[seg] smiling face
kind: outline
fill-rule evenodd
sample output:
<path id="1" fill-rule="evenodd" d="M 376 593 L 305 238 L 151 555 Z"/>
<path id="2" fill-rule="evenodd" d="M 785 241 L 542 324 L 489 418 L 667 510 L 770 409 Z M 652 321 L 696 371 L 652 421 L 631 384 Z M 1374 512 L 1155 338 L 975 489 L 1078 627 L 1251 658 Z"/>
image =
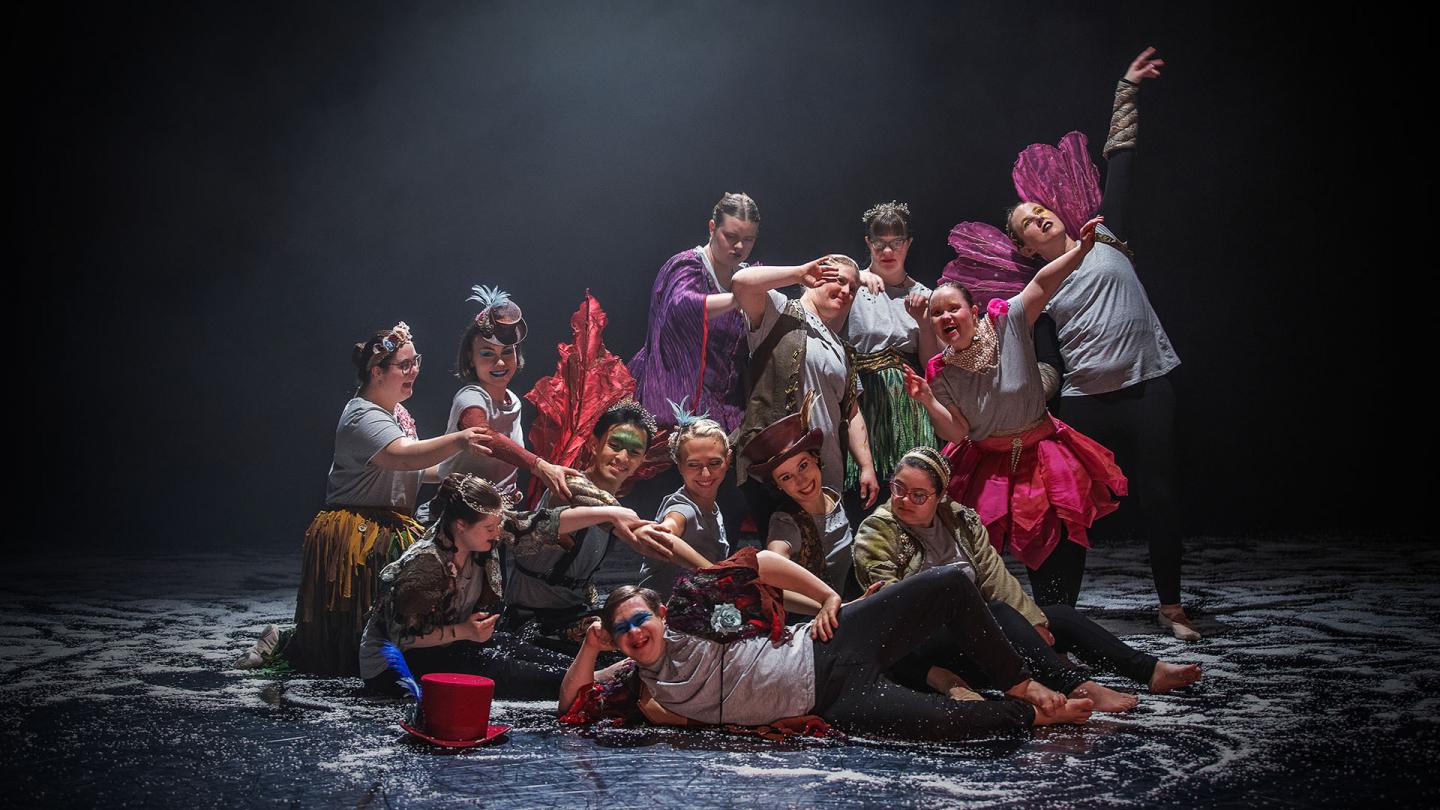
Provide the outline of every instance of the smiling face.
<path id="1" fill-rule="evenodd" d="M 1066 233 L 1065 227 L 1056 214 L 1039 203 L 1023 202 L 1015 207 L 1011 212 L 1008 225 L 1011 233 L 1017 236 L 1022 246 L 1021 253 L 1029 257 L 1040 254 L 1051 255 L 1045 248 L 1058 244 L 1062 249 L 1065 243 Z"/>
<path id="2" fill-rule="evenodd" d="M 817 315 L 823 320 L 829 322 L 844 319 L 848 314 L 859 285 L 859 271 L 854 265 L 847 262 L 836 262 L 834 266 L 839 274 L 839 280 L 826 283 L 819 287 L 806 290 L 804 295 L 811 303 Z"/>
<path id="3" fill-rule="evenodd" d="M 709 223 L 710 239 L 709 243 L 712 259 L 729 273 L 735 272 L 741 263 L 746 261 L 758 237 L 758 224 L 731 216 L 722 216 L 719 222 L 712 219 Z"/>
<path id="4" fill-rule="evenodd" d="M 411 396 L 420 371 L 414 342 L 410 342 L 402 346 L 381 363 L 370 369 L 370 380 L 367 391 L 377 399 L 402 402 Z M 403 370 L 408 365 L 410 370 Z"/>
<path id="5" fill-rule="evenodd" d="M 645 429 L 631 423 L 618 423 L 610 427 L 601 438 L 591 438 L 590 443 L 593 459 L 586 471 L 587 476 L 600 488 L 613 494 L 627 478 L 636 471 L 644 460 L 648 449 L 648 444 Z"/>
<path id="6" fill-rule="evenodd" d="M 477 335 L 472 339 L 470 358 L 477 382 L 493 395 L 498 392 L 502 396 L 518 369 L 517 345 L 503 346 Z"/>
<path id="7" fill-rule="evenodd" d="M 940 285 L 930 297 L 930 315 L 936 335 L 941 344 L 958 349 L 963 349 L 969 346 L 975 335 L 978 324 L 978 309 L 969 302 L 962 291 L 952 285 Z"/>
<path id="8" fill-rule="evenodd" d="M 771 471 L 771 479 L 784 493 L 801 506 L 812 504 L 818 499 L 823 500 L 820 465 L 817 456 L 810 451 L 805 451 L 788 458 Z"/>
<path id="9" fill-rule="evenodd" d="M 451 535 L 457 547 L 463 551 L 483 553 L 491 551 L 496 541 L 502 534 L 502 520 L 499 514 L 493 515 L 481 515 L 480 519 L 472 523 L 460 519 L 456 519 L 451 529 Z"/>
<path id="10" fill-rule="evenodd" d="M 725 442 L 715 436 L 696 436 L 687 440 L 681 445 L 677 464 L 687 491 L 707 500 L 713 500 L 729 468 L 729 449 Z"/>
<path id="11" fill-rule="evenodd" d="M 621 653 L 643 665 L 649 665 L 658 661 L 665 649 L 664 637 L 666 609 L 662 606 L 652 608 L 642 596 L 634 596 L 619 604 L 612 613 L 613 620 L 608 630 L 612 630 L 612 641 Z M 637 626 L 629 622 L 633 619 L 640 619 L 640 612 L 651 613 L 650 618 Z M 612 628 L 620 622 L 628 622 L 625 631 L 614 635 Z"/>
<path id="12" fill-rule="evenodd" d="M 901 498 L 892 486 L 891 509 L 896 518 L 906 524 L 918 527 L 927 527 L 932 524 L 940 501 L 933 476 L 917 468 L 902 464 L 896 468 L 893 480 L 908 495 L 925 495 L 925 504 L 915 505 L 909 497 Z"/>

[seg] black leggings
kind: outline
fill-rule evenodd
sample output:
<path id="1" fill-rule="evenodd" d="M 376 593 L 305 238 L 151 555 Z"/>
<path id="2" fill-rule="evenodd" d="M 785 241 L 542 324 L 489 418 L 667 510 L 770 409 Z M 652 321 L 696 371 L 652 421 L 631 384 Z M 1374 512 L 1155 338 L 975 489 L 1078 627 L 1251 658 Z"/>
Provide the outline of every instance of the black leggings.
<path id="1" fill-rule="evenodd" d="M 947 631 L 960 653 L 981 664 L 989 677 L 1000 689 L 1008 689 L 1030 677 L 1024 665 L 991 618 L 985 603 L 974 584 L 956 567 L 947 566 L 926 571 L 880 590 L 877 594 L 841 609 L 836 635 L 828 643 L 814 642 L 816 701 L 814 711 L 836 725 L 909 738 L 956 739 L 1015 732 L 1032 726 L 1036 712 L 1030 705 L 1010 698 L 998 701 L 956 701 L 935 693 L 923 693 L 898 685 L 884 673 L 937 632 Z"/>
<path id="2" fill-rule="evenodd" d="M 497 630 L 491 640 L 483 645 L 470 641 L 457 641 L 441 646 L 409 649 L 404 652 L 407 665 L 417 680 L 427 673 L 448 672 L 486 676 L 495 681 L 496 698 L 528 700 L 552 699 L 559 693 L 560 685 L 573 657 L 539 647 L 519 639 L 512 634 Z M 387 695 L 398 696 L 403 693 L 394 670 L 388 669 L 378 675 L 364 680 L 367 688 Z"/>
<path id="3" fill-rule="evenodd" d="M 1062 397 L 1058 416 L 1071 426 L 1110 449 L 1130 482 L 1131 500 L 1137 500 L 1148 545 L 1155 588 L 1161 604 L 1179 604 L 1181 596 L 1182 539 L 1177 480 L 1178 472 L 1175 427 L 1176 396 L 1169 374 L 1108 393 L 1088 396 Z"/>
<path id="4" fill-rule="evenodd" d="M 1060 541 L 1038 569 L 1026 569 L 1034 601 L 1039 605 L 1062 604 L 1073 606 L 1077 603 L 1083 581 L 1087 549 L 1069 539 L 1062 524 Z"/>
<path id="5" fill-rule="evenodd" d="M 1054 647 L 1048 645 L 1026 618 L 1011 606 L 1001 602 L 991 602 L 988 607 L 996 623 L 1038 681 L 1050 688 L 1067 695 L 1090 677 L 1071 663 L 1063 654 L 1072 651 L 1093 666 L 1116 672 L 1147 686 L 1158 659 L 1130 647 L 1111 633 L 1070 606 L 1054 605 L 1043 608 L 1056 643 Z M 974 687 L 994 687 L 974 660 L 960 653 L 953 640 L 943 631 L 934 635 L 894 666 L 893 674 L 897 681 L 913 689 L 927 689 L 926 676 L 931 666 L 938 666 L 956 673 Z"/>

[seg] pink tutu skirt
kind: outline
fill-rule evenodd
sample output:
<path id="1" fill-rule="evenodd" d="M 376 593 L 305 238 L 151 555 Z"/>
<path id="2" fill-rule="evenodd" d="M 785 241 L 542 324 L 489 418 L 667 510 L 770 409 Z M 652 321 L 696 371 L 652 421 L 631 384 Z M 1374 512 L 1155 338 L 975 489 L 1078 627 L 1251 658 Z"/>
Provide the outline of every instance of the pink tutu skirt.
<path id="1" fill-rule="evenodd" d="M 953 475 L 948 492 L 952 498 L 976 510 L 994 545 L 1001 551 L 1007 550 L 1031 570 L 1039 568 L 1060 541 L 1062 523 L 1070 540 L 1089 548 L 1087 532 L 1096 520 L 1119 508 L 1114 496 L 1126 495 L 1128 482 L 1108 449 L 1047 413 L 1042 423 L 1022 433 L 948 445 L 945 450 Z"/>

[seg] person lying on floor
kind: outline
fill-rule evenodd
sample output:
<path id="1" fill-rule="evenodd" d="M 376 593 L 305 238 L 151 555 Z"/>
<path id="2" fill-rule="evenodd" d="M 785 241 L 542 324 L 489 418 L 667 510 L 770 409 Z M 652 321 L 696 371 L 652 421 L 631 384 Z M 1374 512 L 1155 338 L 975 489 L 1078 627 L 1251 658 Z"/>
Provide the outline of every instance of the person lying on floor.
<path id="1" fill-rule="evenodd" d="M 815 714 L 842 729 L 920 739 L 961 739 L 1006 733 L 1036 725 L 1086 722 L 1094 704 L 1088 699 L 1068 699 L 1036 682 L 995 625 L 973 584 L 955 567 L 933 569 L 842 606 L 839 595 L 815 575 L 775 553 L 746 548 L 727 562 L 753 570 L 764 603 L 778 602 L 778 589 L 793 590 L 822 605 L 815 620 L 788 628 L 777 622 L 772 629 L 725 643 L 667 627 L 667 610 L 653 590 L 625 585 L 609 594 L 599 620 L 591 624 L 560 688 L 560 712 L 572 707 L 596 682 L 617 675 L 626 661 L 595 672 L 596 657 L 603 650 L 616 649 L 633 660 L 646 694 L 640 703 L 650 721 L 679 725 L 710 724 L 764 725 L 799 715 Z M 986 668 L 989 679 L 1005 692 L 1004 700 L 958 701 L 905 688 L 884 675 L 901 657 L 941 629 L 946 629 L 967 654 Z M 725 605 L 718 605 L 714 627 L 724 625 Z"/>

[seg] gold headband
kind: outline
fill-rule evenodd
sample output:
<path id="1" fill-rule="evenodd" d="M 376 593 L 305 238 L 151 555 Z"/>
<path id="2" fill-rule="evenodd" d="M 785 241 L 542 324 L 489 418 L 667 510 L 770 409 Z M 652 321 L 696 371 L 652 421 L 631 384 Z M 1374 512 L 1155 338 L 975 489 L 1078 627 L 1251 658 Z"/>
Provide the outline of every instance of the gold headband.
<path id="1" fill-rule="evenodd" d="M 948 489 L 951 475 L 947 467 L 922 450 L 918 448 L 907 452 L 902 456 L 901 460 L 914 459 L 919 461 L 935 473 L 940 483 L 940 490 L 937 495 L 943 496 Z"/>

